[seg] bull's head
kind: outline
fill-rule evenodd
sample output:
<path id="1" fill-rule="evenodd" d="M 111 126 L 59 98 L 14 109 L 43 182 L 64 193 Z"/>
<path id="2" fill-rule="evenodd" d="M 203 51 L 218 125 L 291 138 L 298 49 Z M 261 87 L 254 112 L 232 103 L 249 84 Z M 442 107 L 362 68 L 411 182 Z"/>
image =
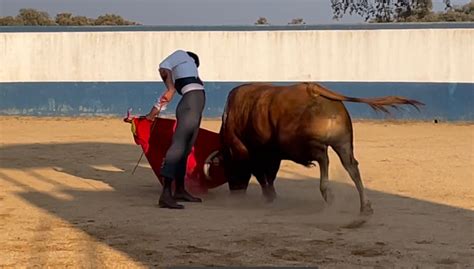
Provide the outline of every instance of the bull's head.
<path id="1" fill-rule="evenodd" d="M 225 151 L 216 151 L 210 154 L 206 160 L 204 164 L 204 173 L 207 180 L 212 180 L 212 176 L 210 174 L 210 168 L 213 166 L 219 166 L 223 168 L 226 179 L 230 190 L 243 190 L 247 189 L 251 176 L 249 167 L 248 163 L 232 160 L 230 152 Z"/>
<path id="2" fill-rule="evenodd" d="M 205 161 L 204 166 L 204 173 L 206 177 L 207 180 L 212 180 L 211 176 L 210 178 L 209 170 L 211 166 L 220 166 L 223 162 L 222 158 L 223 159 L 222 155 L 219 151 L 215 151 L 209 155 Z"/>

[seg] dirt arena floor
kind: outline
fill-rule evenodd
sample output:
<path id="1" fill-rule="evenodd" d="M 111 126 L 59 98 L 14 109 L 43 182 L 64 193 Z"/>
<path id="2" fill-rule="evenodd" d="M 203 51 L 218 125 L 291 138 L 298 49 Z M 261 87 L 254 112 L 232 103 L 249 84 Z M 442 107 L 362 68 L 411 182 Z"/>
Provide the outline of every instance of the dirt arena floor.
<path id="1" fill-rule="evenodd" d="M 0 117 L 0 267 L 10 268 L 27 267 L 84 268 L 144 268 L 176 265 L 187 266 L 317 266 L 324 268 L 474 268 L 474 262 L 474 168 L 474 125 L 437 123 L 355 122 L 355 153 L 360 165 L 361 173 L 375 212 L 366 223 L 357 226 L 359 203 L 356 189 L 334 153 L 330 150 L 330 181 L 337 201 L 331 206 L 325 204 L 319 192 L 319 167 L 305 168 L 286 161 L 282 166 L 275 184 L 279 197 L 273 204 L 265 203 L 254 178 L 246 197 L 230 197 L 226 186 L 222 186 L 205 195 L 203 204 L 186 204 L 186 209 L 179 211 L 157 208 L 157 200 L 161 187 L 144 157 L 135 174 L 131 172 L 142 150 L 134 144 L 129 125 L 116 118 L 54 118 Z M 220 125 L 219 121 L 204 121 L 203 127 L 217 131 Z"/>

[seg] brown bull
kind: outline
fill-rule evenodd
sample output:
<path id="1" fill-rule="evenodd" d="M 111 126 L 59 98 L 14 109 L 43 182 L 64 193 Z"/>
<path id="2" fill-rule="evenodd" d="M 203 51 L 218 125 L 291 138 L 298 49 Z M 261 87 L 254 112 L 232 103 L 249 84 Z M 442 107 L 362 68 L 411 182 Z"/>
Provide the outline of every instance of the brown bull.
<path id="1" fill-rule="evenodd" d="M 320 191 L 326 202 L 332 202 L 333 196 L 328 185 L 328 146 L 332 147 L 339 157 L 344 167 L 354 182 L 360 197 L 360 209 L 363 214 L 373 214 L 370 202 L 366 197 L 357 162 L 353 152 L 353 132 L 351 118 L 342 101 L 366 103 L 376 110 L 389 113 L 385 106 L 397 107 L 397 105 L 408 104 L 417 107 L 424 104 L 417 101 L 395 96 L 368 99 L 347 97 L 331 91 L 316 83 L 300 83 L 288 86 L 277 86 L 269 84 L 257 83 L 242 85 L 232 89 L 228 96 L 226 107 L 223 115 L 220 133 L 222 148 L 206 165 L 206 176 L 211 163 L 223 165 L 230 190 L 245 190 L 253 174 L 261 186 L 264 195 L 270 202 L 277 196 L 273 184 L 280 166 L 281 160 L 289 160 L 305 166 L 311 166 L 315 160 L 320 165 Z"/>

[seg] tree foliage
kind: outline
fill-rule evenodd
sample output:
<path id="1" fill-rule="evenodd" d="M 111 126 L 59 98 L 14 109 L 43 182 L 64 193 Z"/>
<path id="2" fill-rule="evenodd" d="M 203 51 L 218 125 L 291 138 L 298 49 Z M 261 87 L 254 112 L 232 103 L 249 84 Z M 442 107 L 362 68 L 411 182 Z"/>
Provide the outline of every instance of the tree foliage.
<path id="1" fill-rule="evenodd" d="M 46 12 L 38 11 L 34 9 L 21 9 L 20 8 L 18 16 L 17 14 L 17 19 L 25 25 L 53 25 L 54 23 L 49 16 L 50 15 Z"/>
<path id="2" fill-rule="evenodd" d="M 267 18 L 263 17 L 259 17 L 259 18 L 255 23 L 255 25 L 267 25 L 269 24 Z"/>
<path id="3" fill-rule="evenodd" d="M 73 14 L 68 12 L 62 13 L 58 13 L 54 19 L 50 18 L 49 14 L 43 11 L 39 11 L 35 9 L 20 9 L 16 17 L 9 16 L 5 17 L 0 17 L 0 26 L 19 26 L 23 25 L 34 26 L 50 26 L 52 25 L 69 26 L 103 25 L 138 25 L 138 23 L 126 20 L 119 15 L 109 14 L 102 15 L 95 19 L 82 16 L 73 16 Z"/>
<path id="4" fill-rule="evenodd" d="M 366 21 L 373 22 L 428 22 L 451 21 L 474 21 L 473 4 L 473 0 L 466 4 L 460 7 L 453 7 L 450 0 L 443 0 L 445 7 L 445 11 L 441 12 L 432 12 L 432 0 L 330 0 L 333 11 L 333 18 L 338 19 L 342 18 L 346 14 L 362 16 Z"/>
<path id="5" fill-rule="evenodd" d="M 306 24 L 302 18 L 294 18 L 287 24 L 290 25 L 299 25 Z M 253 24 L 258 25 L 269 25 L 268 19 L 265 17 L 259 17 L 257 21 Z"/>
<path id="6" fill-rule="evenodd" d="M 443 21 L 447 22 L 466 21 L 474 21 L 474 3 L 472 0 L 471 2 L 459 7 L 453 7 L 444 12 L 430 12 L 426 15 L 422 17 L 413 16 L 409 16 L 405 18 L 404 22 L 439 22 Z"/>
<path id="7" fill-rule="evenodd" d="M 306 22 L 304 22 L 303 18 L 295 18 L 291 20 L 288 24 L 289 25 L 299 25 L 306 24 Z"/>
<path id="8" fill-rule="evenodd" d="M 57 25 L 70 26 L 92 25 L 94 25 L 95 21 L 94 19 L 88 18 L 84 16 L 73 16 L 72 13 L 60 13 L 56 15 L 55 21 Z"/>
<path id="9" fill-rule="evenodd" d="M 113 14 L 104 14 L 106 15 L 102 15 L 97 18 L 94 23 L 96 25 L 128 25 L 135 24 L 135 23 L 128 21 L 122 18 L 121 16 Z"/>

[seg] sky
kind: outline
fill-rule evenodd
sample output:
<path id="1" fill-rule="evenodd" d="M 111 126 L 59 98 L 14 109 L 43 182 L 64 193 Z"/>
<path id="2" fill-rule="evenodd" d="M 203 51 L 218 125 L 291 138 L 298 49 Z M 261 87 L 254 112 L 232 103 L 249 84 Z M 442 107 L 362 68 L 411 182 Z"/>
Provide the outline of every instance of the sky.
<path id="1" fill-rule="evenodd" d="M 15 16 L 20 8 L 35 8 L 42 11 L 46 11 L 52 17 L 61 12 L 70 12 L 76 15 L 86 16 L 95 18 L 106 13 L 112 13 L 120 15 L 126 19 L 138 22 L 144 25 L 253 25 L 259 17 L 266 17 L 271 25 L 285 25 L 294 18 L 303 18 L 306 24 L 320 24 L 363 23 L 363 17 L 346 15 L 338 21 L 332 19 L 332 12 L 330 0 L 95 0 L 0 0 L 0 16 Z M 442 10 L 443 6 L 442 0 L 432 0 L 434 10 Z M 470 0 L 452 0 L 452 4 L 464 4 Z"/>

